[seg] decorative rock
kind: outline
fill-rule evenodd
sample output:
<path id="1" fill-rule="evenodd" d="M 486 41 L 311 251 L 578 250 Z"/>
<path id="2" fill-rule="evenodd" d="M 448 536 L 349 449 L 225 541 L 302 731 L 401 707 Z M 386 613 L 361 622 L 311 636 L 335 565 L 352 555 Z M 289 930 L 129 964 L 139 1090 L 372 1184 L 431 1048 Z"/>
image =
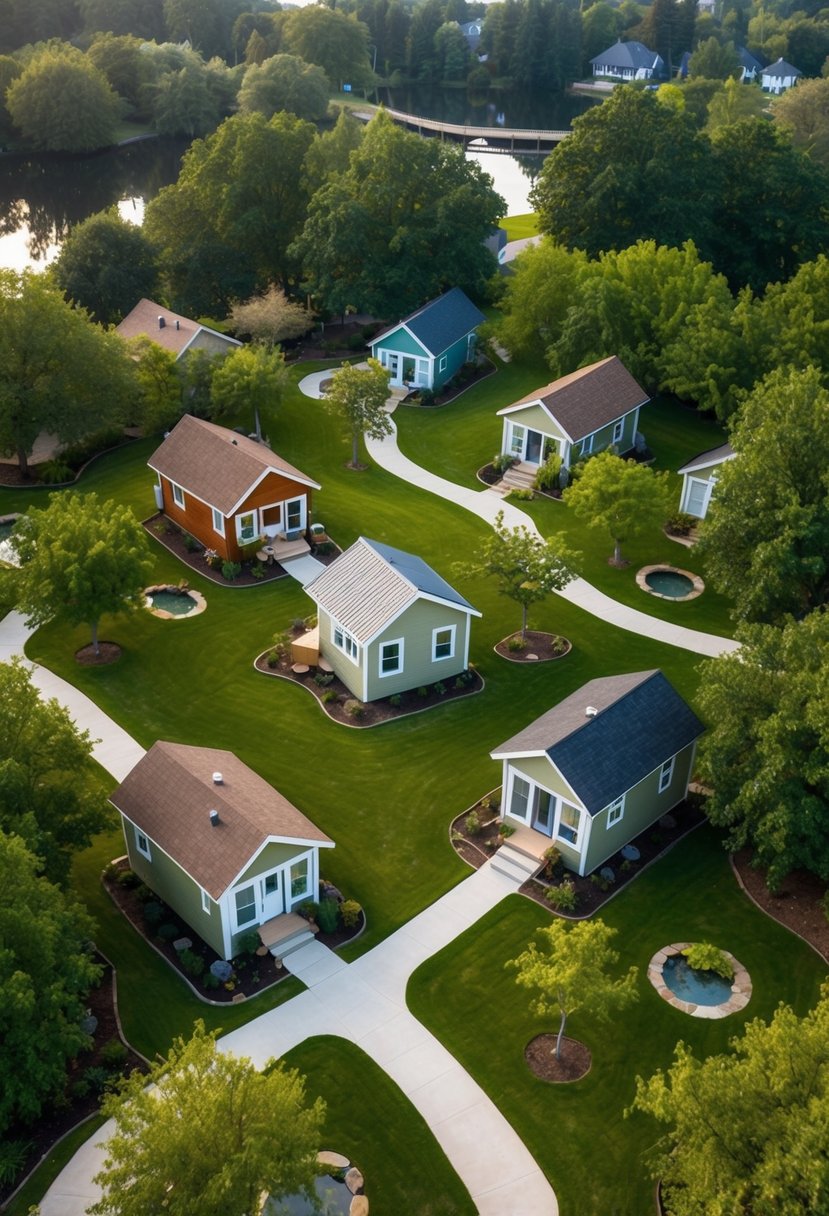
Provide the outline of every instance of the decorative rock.
<path id="1" fill-rule="evenodd" d="M 369 1210 L 369 1203 L 368 1198 L 364 1195 L 357 1195 L 352 1200 L 349 1209 L 349 1216 L 368 1216 Z"/>
<path id="2" fill-rule="evenodd" d="M 534 653 L 529 653 L 524 657 L 528 661 L 539 661 L 539 656 Z"/>
<path id="3" fill-rule="evenodd" d="M 231 999 L 231 1003 L 236 1004 L 244 1002 L 246 999 L 246 995 L 243 993 L 235 993 Z"/>
<path id="4" fill-rule="evenodd" d="M 621 850 L 621 854 L 624 859 L 630 861 L 638 861 L 641 855 L 639 849 L 635 846 L 631 844 L 626 844 Z"/>
<path id="5" fill-rule="evenodd" d="M 317 1159 L 318 1163 L 338 1169 L 348 1169 L 350 1165 L 349 1159 L 341 1154 L 331 1151 L 325 1150 L 317 1153 Z"/>
<path id="6" fill-rule="evenodd" d="M 230 963 L 220 959 L 216 959 L 210 966 L 210 972 L 221 982 L 226 982 L 230 980 L 233 974 L 233 969 Z"/>
<path id="7" fill-rule="evenodd" d="M 88 1013 L 81 1021 L 81 1029 L 83 1033 L 90 1036 L 94 1035 L 98 1025 L 98 1018 L 94 1015 Z"/>
<path id="8" fill-rule="evenodd" d="M 343 903 L 344 897 L 340 890 L 332 883 L 325 881 L 321 881 L 321 886 L 323 898 L 335 900 L 339 903 Z"/>
<path id="9" fill-rule="evenodd" d="M 257 956 L 262 957 L 266 956 L 269 952 L 269 948 L 264 945 L 260 945 L 255 952 Z"/>
<path id="10" fill-rule="evenodd" d="M 309 671 L 309 665 L 302 663 L 294 663 L 291 668 L 291 671 L 296 675 L 306 675 Z"/>
<path id="11" fill-rule="evenodd" d="M 185 936 L 176 939 L 173 943 L 173 946 L 176 952 L 180 953 L 191 948 L 193 944 L 191 939 Z"/>
<path id="12" fill-rule="evenodd" d="M 610 883 L 615 883 L 615 874 L 612 868 L 607 866 L 600 870 L 600 878 Z"/>
<path id="13" fill-rule="evenodd" d="M 364 1179 L 362 1173 L 356 1167 L 352 1167 L 347 1172 L 344 1180 L 347 1187 L 352 1195 L 356 1195 L 364 1188 Z"/>
<path id="14" fill-rule="evenodd" d="M 659 820 L 659 826 L 666 830 L 672 830 L 677 826 L 677 822 L 674 816 L 668 813 L 662 816 Z"/>

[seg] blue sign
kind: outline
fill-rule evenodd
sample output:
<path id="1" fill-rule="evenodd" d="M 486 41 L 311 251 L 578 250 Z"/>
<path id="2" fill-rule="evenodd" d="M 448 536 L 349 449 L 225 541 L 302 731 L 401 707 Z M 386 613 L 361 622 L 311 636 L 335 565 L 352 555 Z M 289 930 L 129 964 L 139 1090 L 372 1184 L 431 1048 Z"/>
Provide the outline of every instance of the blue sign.
<path id="1" fill-rule="evenodd" d="M 342 84 L 342 92 L 348 93 L 352 91 L 352 87 L 350 83 Z"/>

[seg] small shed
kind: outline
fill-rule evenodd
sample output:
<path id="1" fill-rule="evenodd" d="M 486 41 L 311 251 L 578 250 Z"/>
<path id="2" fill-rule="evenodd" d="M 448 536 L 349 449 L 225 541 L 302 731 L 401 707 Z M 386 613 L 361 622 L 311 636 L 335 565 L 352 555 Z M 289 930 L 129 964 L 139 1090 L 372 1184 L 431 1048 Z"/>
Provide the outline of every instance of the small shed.
<path id="1" fill-rule="evenodd" d="M 727 443 L 701 453 L 677 470 L 683 479 L 680 506 L 681 511 L 700 519 L 705 519 L 721 466 L 736 456 L 730 443 Z"/>
<path id="2" fill-rule="evenodd" d="M 476 331 L 486 318 L 460 288 L 454 288 L 425 305 L 373 339 L 370 352 L 389 373 L 391 386 L 438 390 L 457 373 L 464 363 L 474 360 L 476 349 Z"/>

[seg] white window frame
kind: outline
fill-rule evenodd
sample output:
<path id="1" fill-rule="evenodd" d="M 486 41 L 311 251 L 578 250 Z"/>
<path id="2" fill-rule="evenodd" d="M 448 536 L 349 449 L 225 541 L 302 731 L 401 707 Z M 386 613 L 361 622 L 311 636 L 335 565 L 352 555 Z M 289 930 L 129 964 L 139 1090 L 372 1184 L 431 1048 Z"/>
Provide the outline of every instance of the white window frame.
<path id="1" fill-rule="evenodd" d="M 558 798 L 558 805 L 556 809 L 556 816 L 554 826 L 553 837 L 575 851 L 581 854 L 581 844 L 584 832 L 585 814 L 580 808 L 565 800 Z M 578 827 L 574 829 L 568 824 L 562 824 L 563 813 L 566 808 L 576 812 L 578 819 Z M 575 831 L 575 840 L 571 840 L 566 836 L 562 835 L 562 827 L 569 831 Z"/>
<path id="2" fill-rule="evenodd" d="M 404 638 L 393 639 L 380 643 L 378 655 L 378 673 L 380 678 L 384 678 L 402 673 L 404 669 Z M 387 647 L 393 647 L 398 646 L 397 667 L 384 670 L 384 652 Z"/>
<path id="3" fill-rule="evenodd" d="M 615 444 L 622 440 L 624 429 L 624 418 L 617 420 L 614 424 L 612 436 L 612 443 Z"/>
<path id="4" fill-rule="evenodd" d="M 259 924 L 259 912 L 256 894 L 255 882 L 248 882 L 243 886 L 234 889 L 232 895 L 232 906 L 234 921 L 236 927 L 236 931 L 243 931 L 252 925 Z M 254 912 L 252 919 L 240 923 L 239 916 L 239 908 L 237 900 L 237 895 L 249 889 L 252 891 L 252 905 Z"/>
<path id="5" fill-rule="evenodd" d="M 170 484 L 174 503 L 181 509 L 185 509 L 185 493 L 182 487 L 176 483 L 171 481 Z"/>
<path id="6" fill-rule="evenodd" d="M 439 360 L 438 371 L 442 372 L 446 370 L 448 365 L 448 355 L 442 355 Z"/>
<path id="7" fill-rule="evenodd" d="M 456 646 L 456 632 L 457 628 L 456 624 L 448 625 L 437 627 L 432 630 L 432 662 L 438 662 L 454 658 Z M 449 649 L 448 653 L 439 655 L 437 652 L 438 643 L 438 634 L 449 633 Z"/>
<path id="8" fill-rule="evenodd" d="M 660 770 L 658 788 L 658 794 L 664 792 L 670 785 L 673 778 L 675 766 L 676 756 L 673 756 L 662 764 Z"/>
<path id="9" fill-rule="evenodd" d="M 592 454 L 593 446 L 594 433 L 592 433 L 579 441 L 579 455 L 587 455 Z"/>
<path id="10" fill-rule="evenodd" d="M 510 423 L 510 430 L 508 454 L 514 456 L 523 462 L 526 442 L 527 428 L 521 424 L 515 423 Z"/>
<path id="11" fill-rule="evenodd" d="M 282 504 L 282 513 L 283 527 L 286 534 L 293 531 L 303 531 L 305 524 L 305 500 L 304 496 L 299 496 L 295 498 L 287 500 Z M 299 512 L 299 522 L 295 525 L 291 525 L 290 520 L 291 508 L 298 506 Z"/>
<path id="12" fill-rule="evenodd" d="M 152 856 L 149 837 L 136 826 L 135 829 L 135 840 L 137 851 L 148 860 L 152 861 Z"/>
<path id="13" fill-rule="evenodd" d="M 336 621 L 332 617 L 332 638 L 333 644 L 353 662 L 359 664 L 359 646 L 355 638 Z"/>
<path id="14" fill-rule="evenodd" d="M 208 893 L 202 887 L 201 894 L 202 911 L 208 915 L 211 915 L 212 907 L 212 901 Z"/>
<path id="15" fill-rule="evenodd" d="M 532 799 L 534 784 L 531 779 L 512 769 L 510 781 L 508 802 L 504 805 L 504 810 L 513 820 L 529 825 L 531 820 L 532 808 Z M 516 814 L 513 809 L 516 781 L 520 780 L 527 786 L 526 803 L 526 813 L 524 817 Z"/>
<path id="16" fill-rule="evenodd" d="M 222 514 L 217 508 L 213 507 L 211 508 L 212 516 L 212 522 L 213 530 L 218 534 L 223 537 L 225 536 L 225 522 Z"/>
<path id="17" fill-rule="evenodd" d="M 250 544 L 259 539 L 259 528 L 258 511 L 255 509 L 241 513 L 235 517 L 236 521 L 236 530 L 237 540 L 240 545 L 245 545 Z M 242 521 L 250 516 L 253 522 L 250 537 L 243 536 L 244 531 Z"/>
<path id="18" fill-rule="evenodd" d="M 296 858 L 289 864 L 287 885 L 291 907 L 295 903 L 309 899 L 311 895 L 312 872 L 311 857 L 307 854 L 301 857 Z M 305 880 L 305 891 L 295 894 L 294 889 L 295 878 L 293 873 L 294 868 L 304 864 L 306 867 Z"/>
<path id="19" fill-rule="evenodd" d="M 607 813 L 606 820 L 606 828 L 609 829 L 622 820 L 624 814 L 626 798 L 626 794 L 623 794 L 608 805 L 606 809 Z"/>

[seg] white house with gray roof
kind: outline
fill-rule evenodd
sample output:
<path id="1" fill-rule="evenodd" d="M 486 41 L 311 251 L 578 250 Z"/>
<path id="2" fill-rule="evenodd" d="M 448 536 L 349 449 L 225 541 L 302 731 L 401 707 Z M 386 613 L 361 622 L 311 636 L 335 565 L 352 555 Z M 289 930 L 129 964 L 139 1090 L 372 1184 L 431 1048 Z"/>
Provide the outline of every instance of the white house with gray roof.
<path id="1" fill-rule="evenodd" d="M 781 58 L 774 63 L 767 67 L 761 69 L 760 76 L 763 91 L 778 95 L 795 86 L 798 80 L 803 74 L 799 69 Z"/>
<path id="2" fill-rule="evenodd" d="M 362 536 L 304 588 L 318 608 L 319 652 L 358 701 L 368 702 L 455 677 L 468 668 L 471 618 L 482 615 L 419 557 Z"/>
<path id="3" fill-rule="evenodd" d="M 621 82 L 664 77 L 665 73 L 664 61 L 661 56 L 638 41 L 619 41 L 591 60 L 593 77 L 609 78 Z"/>
<path id="4" fill-rule="evenodd" d="M 680 503 L 680 510 L 699 519 L 705 519 L 716 485 L 719 472 L 723 464 L 733 459 L 736 455 L 730 443 L 726 443 L 715 448 L 703 451 L 677 470 L 683 479 Z"/>
<path id="5" fill-rule="evenodd" d="M 474 360 L 476 348 L 476 331 L 486 318 L 460 288 L 456 287 L 431 301 L 373 339 L 370 352 L 389 372 L 391 385 L 438 390 L 459 371 L 463 364 Z"/>
<path id="6" fill-rule="evenodd" d="M 502 763 L 502 820 L 516 831 L 508 842 L 510 848 L 540 861 L 546 848 L 556 845 L 567 867 L 581 875 L 592 872 L 685 798 L 694 763 L 696 742 L 705 727 L 660 671 L 652 670 L 591 680 L 489 754 Z"/>

